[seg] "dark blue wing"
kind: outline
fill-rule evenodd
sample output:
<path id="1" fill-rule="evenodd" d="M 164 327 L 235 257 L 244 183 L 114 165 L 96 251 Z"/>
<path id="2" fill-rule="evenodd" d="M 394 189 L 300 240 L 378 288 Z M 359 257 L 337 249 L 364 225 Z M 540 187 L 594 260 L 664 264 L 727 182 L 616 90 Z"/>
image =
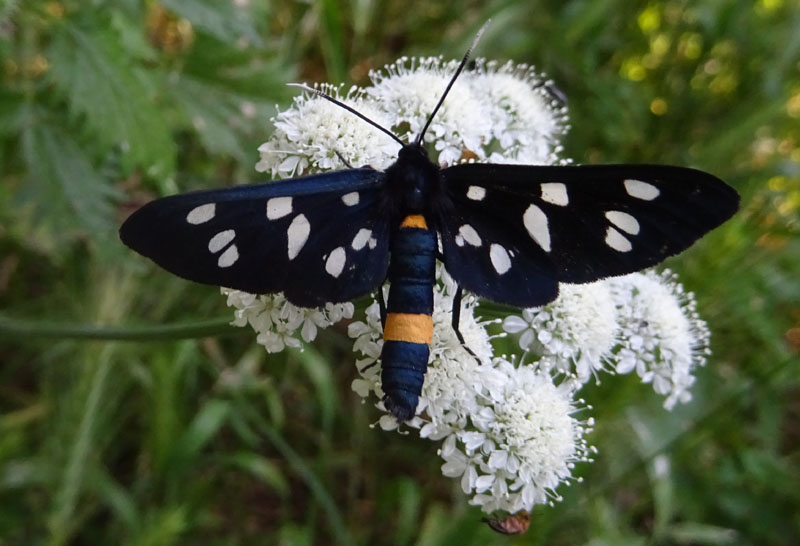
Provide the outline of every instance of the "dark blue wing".
<path id="1" fill-rule="evenodd" d="M 557 296 L 557 282 L 582 283 L 641 270 L 685 249 L 702 236 L 728 219 L 738 209 L 738 196 L 734 190 L 712 175 L 693 169 L 657 165 L 537 166 L 466 164 L 444 169 L 442 174 L 445 190 L 453 202 L 455 213 L 440 219 L 445 266 L 463 287 L 489 299 L 520 306 L 542 305 Z"/>
<path id="2" fill-rule="evenodd" d="M 127 245 L 169 271 L 186 279 L 260 294 L 283 292 L 292 303 L 302 306 L 317 306 L 329 302 L 348 301 L 373 289 L 385 279 L 388 265 L 389 223 L 377 206 L 384 187 L 384 174 L 371 168 L 361 168 L 257 185 L 176 195 L 151 202 L 132 214 L 120 229 L 121 240 Z"/>

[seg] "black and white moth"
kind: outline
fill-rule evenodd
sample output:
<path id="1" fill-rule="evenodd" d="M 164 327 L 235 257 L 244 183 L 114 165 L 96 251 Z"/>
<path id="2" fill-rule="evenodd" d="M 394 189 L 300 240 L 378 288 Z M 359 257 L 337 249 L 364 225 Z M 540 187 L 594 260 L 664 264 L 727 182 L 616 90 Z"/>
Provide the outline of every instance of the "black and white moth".
<path id="1" fill-rule="evenodd" d="M 119 230 L 122 242 L 169 271 L 189 280 L 260 294 L 283 292 L 289 301 L 304 308 L 351 300 L 390 282 L 390 295 L 383 314 L 382 384 L 387 409 L 401 421 L 413 417 L 424 380 L 431 339 L 435 263 L 438 258 L 460 287 L 481 297 L 522 308 L 540 306 L 556 299 L 559 283 L 584 283 L 641 270 L 680 252 L 732 216 L 738 207 L 738 193 L 713 175 L 689 168 L 659 165 L 528 166 L 495 164 L 462 164 L 441 168 L 430 160 L 423 144 L 423 135 L 467 61 L 468 51 L 421 132 L 410 144 L 354 111 L 400 144 L 397 161 L 384 171 L 363 167 L 262 184 L 176 195 L 153 201 L 132 214 Z M 454 328 L 458 329 L 458 300 L 454 306 Z M 311 90 L 350 110 L 335 99 Z"/>

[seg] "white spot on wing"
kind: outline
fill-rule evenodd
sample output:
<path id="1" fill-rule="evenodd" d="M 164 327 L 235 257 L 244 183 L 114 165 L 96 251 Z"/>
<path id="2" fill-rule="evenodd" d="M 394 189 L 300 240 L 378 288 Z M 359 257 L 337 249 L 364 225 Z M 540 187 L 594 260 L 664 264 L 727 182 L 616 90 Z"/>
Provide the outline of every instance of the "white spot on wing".
<path id="1" fill-rule="evenodd" d="M 211 238 L 208 244 L 208 248 L 210 252 L 215 253 L 219 252 L 231 242 L 235 237 L 235 231 L 231 229 L 219 232 Z"/>
<path id="2" fill-rule="evenodd" d="M 554 182 L 552 183 L 545 183 L 541 184 L 541 197 L 543 201 L 560 206 L 567 206 L 569 201 L 566 184 Z"/>
<path id="3" fill-rule="evenodd" d="M 546 214 L 537 206 L 531 203 L 523 215 L 523 223 L 529 234 L 540 247 L 548 253 L 551 249 L 551 242 Z"/>
<path id="4" fill-rule="evenodd" d="M 335 278 L 338 278 L 344 268 L 346 260 L 346 253 L 344 247 L 338 247 L 333 250 L 327 258 L 325 266 L 325 271 Z"/>
<path id="5" fill-rule="evenodd" d="M 354 238 L 351 244 L 352 248 L 357 251 L 362 249 L 369 242 L 372 233 L 371 229 L 361 228 Z"/>
<path id="6" fill-rule="evenodd" d="M 223 268 L 229 267 L 232 265 L 238 260 L 239 256 L 238 250 L 236 245 L 232 244 L 219 256 L 218 261 L 218 267 Z"/>
<path id="7" fill-rule="evenodd" d="M 359 193 L 356 191 L 343 195 L 341 199 L 346 206 L 356 206 L 359 202 Z"/>
<path id="8" fill-rule="evenodd" d="M 371 237 L 368 242 L 368 245 L 370 249 L 374 249 L 377 245 L 377 241 L 376 239 Z"/>
<path id="9" fill-rule="evenodd" d="M 287 230 L 288 242 L 288 256 L 289 260 L 293 260 L 300 252 L 307 240 L 310 233 L 310 225 L 305 215 L 300 214 L 294 218 Z"/>
<path id="10" fill-rule="evenodd" d="M 491 244 L 490 249 L 490 257 L 492 265 L 498 274 L 502 275 L 508 271 L 511 267 L 511 260 L 508 251 L 502 246 L 498 244 Z"/>
<path id="11" fill-rule="evenodd" d="M 639 180 L 628 179 L 623 182 L 627 193 L 632 197 L 643 200 L 649 201 L 654 199 L 659 196 L 660 190 L 653 185 Z"/>
<path id="12" fill-rule="evenodd" d="M 266 206 L 266 215 L 269 220 L 275 220 L 291 214 L 293 209 L 292 206 L 292 196 L 286 196 L 284 197 L 277 197 L 269 199 Z"/>
<path id="13" fill-rule="evenodd" d="M 620 252 L 628 252 L 632 250 L 632 245 L 629 240 L 613 227 L 608 227 L 606 235 L 605 242 L 609 247 Z"/>
<path id="14" fill-rule="evenodd" d="M 629 214 L 621 211 L 608 211 L 604 214 L 608 220 L 618 228 L 627 233 L 633 235 L 637 235 L 640 230 L 640 226 L 636 218 Z"/>
<path id="15" fill-rule="evenodd" d="M 210 221 L 215 215 L 215 203 L 210 203 L 196 207 L 189 212 L 186 217 L 186 221 L 191 224 L 198 225 Z"/>
<path id="16" fill-rule="evenodd" d="M 473 227 L 468 224 L 463 224 L 459 229 L 458 235 L 460 235 L 466 243 L 476 247 L 481 247 L 482 241 L 480 237 Z M 459 244 L 457 237 L 456 242 L 459 246 L 463 246 L 463 244 Z"/>
<path id="17" fill-rule="evenodd" d="M 479 201 L 483 200 L 485 198 L 486 192 L 485 188 L 478 186 L 469 186 L 466 194 L 467 198 L 472 200 Z"/>

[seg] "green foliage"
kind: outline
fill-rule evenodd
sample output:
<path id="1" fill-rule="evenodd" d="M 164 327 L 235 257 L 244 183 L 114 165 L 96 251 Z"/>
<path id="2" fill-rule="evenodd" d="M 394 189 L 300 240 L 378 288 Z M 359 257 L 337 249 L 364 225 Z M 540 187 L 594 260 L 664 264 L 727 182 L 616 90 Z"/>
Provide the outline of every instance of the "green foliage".
<path id="1" fill-rule="evenodd" d="M 64 98 L 69 110 L 104 148 L 119 146 L 124 175 L 136 168 L 146 169 L 151 176 L 163 178 L 171 176 L 174 170 L 175 148 L 163 117 L 153 105 L 154 74 L 140 70 L 138 74 L 133 63 L 139 60 L 122 47 L 119 34 L 109 27 L 109 21 L 95 20 L 85 25 L 66 20 L 55 27 L 51 43 L 45 54 L 52 67 L 48 72 L 55 92 Z"/>
<path id="2" fill-rule="evenodd" d="M 60 128 L 38 120 L 35 112 L 31 112 L 21 134 L 22 153 L 28 170 L 26 182 L 15 197 L 19 208 L 32 207 L 36 224 L 49 227 L 55 232 L 66 233 L 78 230 L 97 234 L 106 233 L 112 229 L 114 213 L 112 201 L 119 194 L 97 172 L 79 144 Z M 55 199 L 41 199 L 41 196 L 59 196 Z"/>
<path id="3" fill-rule="evenodd" d="M 0 463 L 0 544 L 244 545 L 249 544 L 631 544 L 794 544 L 800 533 L 800 412 L 798 408 L 800 328 L 800 7 L 787 0 L 713 2 L 596 0 L 463 2 L 326 0 L 316 2 L 176 0 L 108 2 L 0 1 Z M 486 17 L 494 21 L 479 47 L 479 55 L 536 64 L 569 96 L 572 124 L 566 153 L 577 162 L 662 162 L 696 166 L 723 176 L 743 193 L 742 212 L 671 265 L 698 298 L 700 314 L 710 322 L 714 353 L 694 390 L 695 402 L 666 414 L 648 388 L 629 377 L 614 378 L 585 392 L 598 426 L 590 441 L 600 449 L 595 463 L 578 469 L 585 481 L 564 489 L 562 504 L 535 509 L 529 534 L 511 540 L 491 532 L 452 481 L 442 476 L 433 443 L 370 429 L 378 414 L 352 396 L 353 356 L 343 330 L 326 332 L 307 350 L 267 356 L 248 333 L 224 326 L 230 315 L 217 291 L 172 278 L 120 247 L 115 232 L 123 216 L 149 198 L 177 191 L 251 181 L 257 146 L 268 138 L 275 103 L 286 105 L 293 94 L 283 84 L 297 80 L 365 83 L 368 71 L 405 54 L 459 56 Z"/>

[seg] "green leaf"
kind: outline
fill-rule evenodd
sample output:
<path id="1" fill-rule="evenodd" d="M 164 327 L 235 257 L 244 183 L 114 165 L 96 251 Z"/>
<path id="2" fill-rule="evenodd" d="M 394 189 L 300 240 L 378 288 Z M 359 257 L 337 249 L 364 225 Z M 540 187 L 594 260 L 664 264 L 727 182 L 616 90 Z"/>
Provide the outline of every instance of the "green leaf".
<path id="1" fill-rule="evenodd" d="M 23 156 L 29 172 L 26 181 L 15 198 L 21 207 L 31 207 L 37 220 L 58 235 L 69 234 L 79 229 L 94 234 L 108 233 L 114 224 L 112 200 L 118 196 L 117 192 L 106 182 L 94 168 L 80 145 L 65 131 L 60 128 L 42 123 L 35 114 L 30 114 L 23 134 L 22 144 Z"/>
<path id="2" fill-rule="evenodd" d="M 133 537 L 129 544 L 133 546 L 166 546 L 178 544 L 178 539 L 186 530 L 189 526 L 189 519 L 188 510 L 182 506 L 167 506 L 149 514 L 142 526 L 138 531 L 138 536 Z"/>
<path id="3" fill-rule="evenodd" d="M 719 545 L 736 543 L 739 539 L 738 533 L 733 529 L 698 523 L 688 522 L 672 526 L 669 533 L 670 537 L 678 544 L 700 544 Z"/>
<path id="4" fill-rule="evenodd" d="M 185 468 L 187 462 L 192 461 L 208 444 L 217 434 L 228 418 L 230 411 L 230 404 L 222 400 L 211 399 L 204 405 L 186 430 L 176 442 L 176 448 L 172 454 L 171 462 L 174 468 Z"/>
<path id="5" fill-rule="evenodd" d="M 23 98 L 21 94 L 5 89 L 0 89 L 0 137 L 6 137 L 18 133 L 23 125 L 24 111 L 25 113 Z"/>
<path id="6" fill-rule="evenodd" d="M 306 345 L 302 351 L 293 351 L 293 355 L 299 360 L 315 389 L 322 419 L 322 430 L 329 430 L 335 415 L 335 408 L 337 404 L 337 394 L 331 368 L 328 361 L 311 345 Z"/>
<path id="7" fill-rule="evenodd" d="M 114 11 L 110 13 L 111 21 L 111 25 L 118 35 L 120 43 L 127 55 L 136 58 L 150 62 L 155 62 L 157 59 L 157 52 L 147 40 L 146 34 L 143 32 L 138 20 L 133 17 L 127 16 L 121 11 Z"/>
<path id="8" fill-rule="evenodd" d="M 396 529 L 394 537 L 395 544 L 411 544 L 415 536 L 419 529 L 419 522 L 423 511 L 421 490 L 420 485 L 415 480 L 404 477 L 399 479 L 396 484 L 397 492 L 396 507 L 397 518 Z"/>
<path id="9" fill-rule="evenodd" d="M 82 378 L 81 399 L 77 399 L 75 408 L 78 419 L 74 424 L 74 429 L 64 436 L 68 439 L 68 444 L 64 446 L 66 456 L 57 478 L 58 482 L 51 492 L 52 501 L 47 519 L 47 526 L 51 534 L 51 544 L 66 544 L 75 529 L 76 521 L 75 517 L 81 506 L 81 494 L 87 486 L 86 476 L 90 473 L 95 462 L 91 456 L 93 448 L 97 446 L 99 423 L 103 409 L 102 402 L 108 388 L 110 374 L 113 363 L 111 356 L 114 349 L 112 345 L 106 345 L 96 361 L 92 363 L 92 369 Z"/>
<path id="10" fill-rule="evenodd" d="M 140 523 L 140 518 L 134 497 L 130 491 L 117 481 L 103 469 L 93 468 L 91 474 L 90 483 L 98 497 L 102 500 L 120 521 L 129 529 L 136 529 Z"/>
<path id="11" fill-rule="evenodd" d="M 199 28 L 228 43 L 234 43 L 243 38 L 249 41 L 251 45 L 258 45 L 260 40 L 257 30 L 252 24 L 245 8 L 239 7 L 237 2 L 210 0 L 160 0 L 163 6 L 189 21 Z"/>
<path id="12" fill-rule="evenodd" d="M 346 78 L 347 72 L 345 59 L 346 55 L 343 34 L 343 24 L 341 15 L 342 9 L 337 0 L 320 0 L 316 1 L 318 13 L 318 22 L 323 55 L 328 73 L 332 81 L 342 81 Z"/>
<path id="13" fill-rule="evenodd" d="M 203 144 L 210 152 L 229 155 L 244 163 L 253 156 L 253 151 L 244 149 L 243 143 L 240 141 L 235 122 L 243 117 L 239 106 L 244 100 L 239 100 L 226 89 L 219 89 L 208 83 L 184 75 L 174 81 L 170 87 L 175 101 L 181 108 L 188 121 L 193 125 Z"/>
<path id="14" fill-rule="evenodd" d="M 122 164 L 126 172 L 142 167 L 151 177 L 165 178 L 173 175 L 176 150 L 163 114 L 157 107 L 152 96 L 152 82 L 147 82 L 145 72 L 136 72 L 130 57 L 122 47 L 119 37 L 109 29 L 85 29 L 71 23 L 66 23 L 56 31 L 48 51 L 52 67 L 48 77 L 66 97 L 70 111 L 84 119 L 89 128 L 106 147 L 120 147 Z"/>
<path id="15" fill-rule="evenodd" d="M 230 464 L 247 472 L 277 492 L 283 497 L 287 497 L 290 491 L 288 481 L 286 477 L 279 466 L 260 455 L 251 452 L 243 451 L 232 455 L 226 459 Z"/>
<path id="16" fill-rule="evenodd" d="M 226 90 L 231 93 L 243 96 L 255 101 L 260 99 L 271 105 L 276 101 L 285 102 L 298 93 L 285 86 L 287 82 L 294 81 L 297 76 L 296 71 L 284 58 L 280 52 L 271 50 L 255 52 L 246 48 L 234 47 L 213 37 L 201 35 L 196 38 L 193 46 L 185 58 L 181 76 L 188 76 L 220 90 Z"/>

